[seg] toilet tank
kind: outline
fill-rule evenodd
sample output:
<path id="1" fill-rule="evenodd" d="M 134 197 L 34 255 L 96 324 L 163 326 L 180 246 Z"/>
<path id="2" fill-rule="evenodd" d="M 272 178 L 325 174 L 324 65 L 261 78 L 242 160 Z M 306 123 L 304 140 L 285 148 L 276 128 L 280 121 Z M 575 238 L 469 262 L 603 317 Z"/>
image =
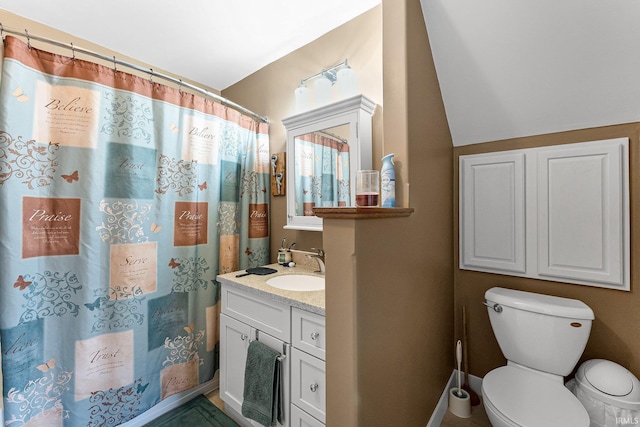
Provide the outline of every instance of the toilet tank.
<path id="1" fill-rule="evenodd" d="M 590 307 L 578 300 L 495 287 L 486 291 L 485 295 L 491 325 L 499 345 L 507 360 L 541 371 L 563 376 L 568 375 L 576 365 L 583 352 L 588 340 L 594 315 Z"/>

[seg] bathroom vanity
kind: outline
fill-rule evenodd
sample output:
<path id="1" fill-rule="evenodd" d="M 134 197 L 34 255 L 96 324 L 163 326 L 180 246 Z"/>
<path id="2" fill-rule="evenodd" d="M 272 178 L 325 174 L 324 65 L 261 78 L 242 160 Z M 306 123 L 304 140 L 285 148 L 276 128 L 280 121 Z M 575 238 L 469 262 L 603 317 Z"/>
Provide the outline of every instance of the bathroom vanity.
<path id="1" fill-rule="evenodd" d="M 281 377 L 284 418 L 282 427 L 324 426 L 326 417 L 325 349 L 325 304 L 324 291 L 295 291 L 276 288 L 266 283 L 270 279 L 283 276 L 304 280 L 304 276 L 318 277 L 311 268 L 301 267 L 288 268 L 276 264 L 267 266 L 276 269 L 277 273 L 264 276 L 252 275 L 237 277 L 242 271 L 219 275 L 218 279 L 222 285 L 220 332 L 220 397 L 225 403 L 225 409 L 241 426 L 258 426 L 258 424 L 241 416 L 243 396 L 245 362 L 250 341 L 256 339 L 282 354 Z"/>

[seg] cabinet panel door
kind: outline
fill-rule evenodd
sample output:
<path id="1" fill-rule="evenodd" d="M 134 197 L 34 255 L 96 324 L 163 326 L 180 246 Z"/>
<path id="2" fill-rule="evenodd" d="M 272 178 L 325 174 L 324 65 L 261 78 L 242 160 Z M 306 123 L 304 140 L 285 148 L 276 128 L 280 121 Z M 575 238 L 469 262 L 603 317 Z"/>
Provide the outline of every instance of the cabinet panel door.
<path id="1" fill-rule="evenodd" d="M 240 415 L 242 411 L 246 362 L 249 343 L 256 338 L 262 343 L 283 355 L 280 368 L 281 399 L 284 415 L 282 424 L 277 423 L 277 427 L 288 427 L 290 410 L 290 359 L 288 355 L 290 351 L 290 345 L 265 333 L 255 329 L 244 323 L 221 313 L 220 326 L 220 397 L 225 403 Z M 260 424 L 245 418 L 246 423 L 256 426 Z"/>
<path id="2" fill-rule="evenodd" d="M 220 395 L 222 400 L 240 414 L 243 399 L 244 381 L 244 374 L 249 341 L 252 337 L 254 332 L 250 326 L 221 313 L 220 320 Z"/>
<path id="3" fill-rule="evenodd" d="M 291 427 L 324 427 L 324 424 L 319 421 L 296 406 L 292 404 L 291 409 Z"/>
<path id="4" fill-rule="evenodd" d="M 295 348 L 291 348 L 291 402 L 323 423 L 326 423 L 326 373 L 325 362 Z"/>
<path id="5" fill-rule="evenodd" d="M 624 162 L 626 158 L 626 139 L 581 144 L 577 147 L 555 148 L 538 152 L 538 178 L 537 182 L 538 200 L 538 273 L 542 276 L 550 276 L 623 286 L 625 274 L 624 255 L 625 202 Z"/>
<path id="6" fill-rule="evenodd" d="M 524 273 L 526 268 L 525 253 L 525 222 L 524 153 L 520 152 L 496 153 L 460 157 L 460 268 L 465 269 L 496 270 L 509 272 Z"/>

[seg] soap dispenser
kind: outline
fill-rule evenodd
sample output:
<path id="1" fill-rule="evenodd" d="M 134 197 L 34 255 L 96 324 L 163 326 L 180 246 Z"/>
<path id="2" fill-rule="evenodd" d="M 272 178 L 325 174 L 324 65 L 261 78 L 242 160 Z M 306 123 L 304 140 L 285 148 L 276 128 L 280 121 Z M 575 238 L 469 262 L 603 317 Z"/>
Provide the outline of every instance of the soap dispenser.
<path id="1" fill-rule="evenodd" d="M 381 182 L 381 207 L 386 208 L 395 207 L 395 173 L 393 163 L 394 152 L 382 157 Z"/>

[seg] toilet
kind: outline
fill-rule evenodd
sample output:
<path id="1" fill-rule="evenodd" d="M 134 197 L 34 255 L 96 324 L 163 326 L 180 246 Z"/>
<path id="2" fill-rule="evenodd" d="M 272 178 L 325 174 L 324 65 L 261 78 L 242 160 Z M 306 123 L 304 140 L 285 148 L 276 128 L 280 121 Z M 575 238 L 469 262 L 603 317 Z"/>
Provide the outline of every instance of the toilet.
<path id="1" fill-rule="evenodd" d="M 496 287 L 486 290 L 485 297 L 491 325 L 501 350 L 507 360 L 507 365 L 495 369 L 486 374 L 482 382 L 482 393 L 485 410 L 493 427 L 589 427 L 590 419 L 586 409 L 576 397 L 564 384 L 564 377 L 572 371 L 583 352 L 588 340 L 594 315 L 592 310 L 582 301 L 503 288 Z"/>

